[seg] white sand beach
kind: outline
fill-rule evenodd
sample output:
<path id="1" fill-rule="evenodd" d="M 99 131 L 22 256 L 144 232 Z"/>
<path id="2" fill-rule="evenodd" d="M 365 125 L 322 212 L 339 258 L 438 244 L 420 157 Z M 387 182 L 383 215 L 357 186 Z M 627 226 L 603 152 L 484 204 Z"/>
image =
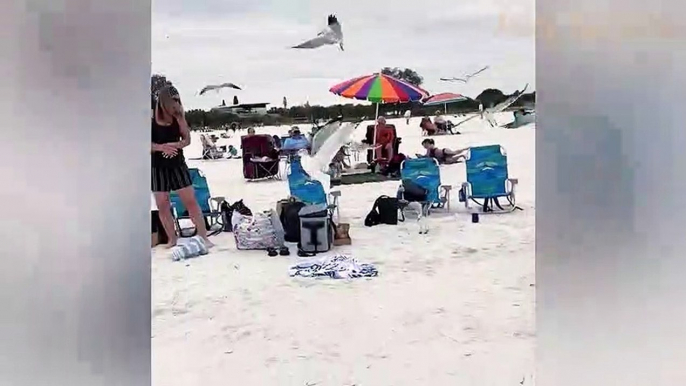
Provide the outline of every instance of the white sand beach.
<path id="1" fill-rule="evenodd" d="M 315 386 L 418 386 L 422 385 L 499 386 L 533 385 L 535 334 L 535 268 L 535 125 L 509 130 L 491 127 L 477 118 L 457 128 L 463 135 L 433 137 L 439 147 L 459 148 L 471 145 L 500 144 L 508 151 L 510 176 L 519 179 L 517 202 L 525 210 L 501 215 L 481 215 L 479 223 L 473 224 L 462 203 L 457 200 L 457 188 L 465 179 L 464 164 L 441 166 L 442 183 L 454 185 L 450 214 L 435 213 L 428 218 L 429 234 L 420 235 L 415 221 L 367 228 L 362 224 L 375 199 L 382 194 L 395 196 L 398 181 L 341 186 L 341 220 L 351 224 L 352 246 L 336 247 L 331 253 L 344 253 L 378 266 L 379 277 L 349 280 L 290 278 L 287 267 L 298 259 L 293 248 L 290 257 L 269 257 L 262 251 L 236 251 L 231 232 L 213 237 L 217 247 L 208 255 L 183 262 L 171 262 L 165 249 L 154 248 L 152 266 L 152 355 L 153 384 L 160 386 Z M 243 179 L 240 160 L 216 160 L 212 161 L 189 161 L 189 165 L 200 168 L 207 176 L 213 195 L 225 196 L 231 202 L 241 199 L 253 210 L 274 209 L 276 201 L 289 195 L 286 181 L 247 182 Z M 418 116 L 406 126 L 405 119 L 391 119 L 402 139 L 401 152 L 410 155 L 423 152 Z M 186 157 L 200 156 L 200 141 L 195 137 Z M 257 128 L 257 133 L 281 134 L 289 128 Z M 512 113 L 498 114 L 500 125 L 512 121 Z M 238 136 L 218 142 L 240 144 Z M 360 126 L 355 137 L 364 135 Z"/>

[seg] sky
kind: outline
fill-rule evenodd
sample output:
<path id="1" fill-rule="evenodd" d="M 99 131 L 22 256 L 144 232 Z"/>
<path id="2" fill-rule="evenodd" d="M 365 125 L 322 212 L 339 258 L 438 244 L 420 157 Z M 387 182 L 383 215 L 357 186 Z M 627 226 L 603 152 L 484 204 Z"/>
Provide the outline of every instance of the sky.
<path id="1" fill-rule="evenodd" d="M 432 93 L 453 92 L 475 98 L 485 88 L 497 88 L 509 94 L 529 83 L 529 90 L 535 90 L 535 0 L 434 0 L 408 1 L 370 0 L 157 0 L 152 5 L 152 72 L 167 76 L 179 90 L 186 109 L 207 109 L 219 105 L 223 98 L 229 105 L 236 94 L 242 104 L 266 102 L 279 108 L 285 95 L 290 106 L 302 104 L 323 105 L 356 102 L 330 93 L 329 87 L 348 79 L 377 72 L 384 67 L 412 68 L 424 78 L 423 88 Z M 345 52 L 332 45 L 312 50 L 301 50 L 288 48 L 313 37 L 326 26 L 327 15 L 335 13 L 343 29 Z M 201 96 L 197 93 L 204 85 L 232 82 L 242 87 L 242 91 L 226 89 Z M 439 81 L 440 77 L 459 77 L 485 66 L 490 68 L 466 84 Z"/>

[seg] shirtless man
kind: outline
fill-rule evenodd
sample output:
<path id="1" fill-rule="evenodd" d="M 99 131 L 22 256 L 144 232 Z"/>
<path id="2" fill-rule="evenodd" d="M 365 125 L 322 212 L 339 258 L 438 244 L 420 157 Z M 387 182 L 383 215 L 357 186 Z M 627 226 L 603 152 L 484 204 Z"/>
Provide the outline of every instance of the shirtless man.
<path id="1" fill-rule="evenodd" d="M 385 119 L 383 116 L 379 116 L 377 120 L 376 133 L 376 140 L 375 159 L 382 159 L 382 152 L 385 148 L 387 157 L 384 157 L 388 160 L 392 159 L 394 155 L 394 142 L 395 138 L 393 127 L 387 124 Z"/>

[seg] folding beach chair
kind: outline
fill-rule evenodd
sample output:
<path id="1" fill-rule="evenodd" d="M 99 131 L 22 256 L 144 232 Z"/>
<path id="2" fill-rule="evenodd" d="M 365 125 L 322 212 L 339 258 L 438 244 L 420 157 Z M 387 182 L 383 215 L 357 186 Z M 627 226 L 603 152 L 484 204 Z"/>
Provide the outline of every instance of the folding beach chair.
<path id="1" fill-rule="evenodd" d="M 330 192 L 328 197 L 320 181 L 311 178 L 303 168 L 299 157 L 295 157 L 290 160 L 290 166 L 288 174 L 288 180 L 290 195 L 296 199 L 308 205 L 317 204 L 327 204 L 332 215 L 336 212 L 337 218 L 340 218 L 339 199 L 341 192 L 338 190 Z"/>
<path id="2" fill-rule="evenodd" d="M 278 179 L 280 162 L 277 151 L 274 147 L 274 143 L 273 138 L 269 135 L 262 135 L 242 136 L 241 141 L 243 165 L 243 173 L 245 178 L 250 181 L 262 179 Z"/>
<path id="3" fill-rule="evenodd" d="M 423 215 L 428 216 L 432 209 L 439 209 L 445 208 L 449 213 L 450 209 L 450 197 L 451 185 L 443 185 L 441 181 L 439 163 L 433 158 L 421 158 L 407 159 L 401 163 L 400 169 L 401 181 L 409 181 L 423 188 L 426 192 L 426 199 L 418 202 L 422 205 Z M 399 198 L 410 201 L 406 195 L 402 184 L 399 190 Z"/>
<path id="4" fill-rule="evenodd" d="M 213 197 L 210 192 L 206 178 L 202 172 L 196 168 L 189 169 L 196 198 L 203 214 L 208 231 L 214 233 L 213 230 L 222 229 L 220 205 L 225 201 L 225 197 Z M 173 192 L 170 195 L 171 204 L 177 230 L 181 237 L 192 237 L 197 233 L 197 229 L 193 228 L 190 234 L 187 229 L 182 229 L 180 225 L 180 220 L 185 219 L 191 219 L 188 212 L 177 193 Z"/>
<path id="5" fill-rule="evenodd" d="M 470 148 L 466 157 L 467 182 L 463 183 L 460 192 L 460 201 L 464 201 L 466 208 L 470 209 L 470 200 L 482 208 L 483 213 L 499 213 L 510 212 L 521 208 L 515 205 L 515 190 L 518 180 L 514 178 L 509 178 L 506 152 L 504 148 L 499 145 L 491 145 L 487 146 L 475 147 Z M 497 198 L 505 198 L 508 203 L 504 205 Z"/>

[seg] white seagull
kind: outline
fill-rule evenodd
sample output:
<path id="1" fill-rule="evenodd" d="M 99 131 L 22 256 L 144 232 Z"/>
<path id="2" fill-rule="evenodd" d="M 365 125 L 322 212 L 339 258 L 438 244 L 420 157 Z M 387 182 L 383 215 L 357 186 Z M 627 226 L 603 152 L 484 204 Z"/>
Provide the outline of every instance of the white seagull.
<path id="1" fill-rule="evenodd" d="M 209 85 L 205 86 L 201 91 L 200 89 L 199 95 L 204 95 L 206 92 L 211 91 L 215 91 L 219 90 L 223 88 L 230 88 L 239 90 L 243 90 L 241 88 L 236 85 L 232 83 L 222 83 L 224 84 L 213 85 Z"/>
<path id="2" fill-rule="evenodd" d="M 481 69 L 471 74 L 467 74 L 462 78 L 455 78 L 457 77 L 449 78 L 440 78 L 441 81 L 451 81 L 451 82 L 455 81 L 459 81 L 465 83 L 466 83 L 473 77 L 483 72 L 489 68 L 489 66 L 486 66 Z"/>
<path id="3" fill-rule="evenodd" d="M 318 33 L 317 37 L 290 48 L 310 49 L 317 48 L 326 45 L 330 45 L 337 44 L 342 52 L 343 50 L 343 35 L 340 23 L 338 21 L 335 15 L 328 15 L 328 26 L 320 32 Z"/>

